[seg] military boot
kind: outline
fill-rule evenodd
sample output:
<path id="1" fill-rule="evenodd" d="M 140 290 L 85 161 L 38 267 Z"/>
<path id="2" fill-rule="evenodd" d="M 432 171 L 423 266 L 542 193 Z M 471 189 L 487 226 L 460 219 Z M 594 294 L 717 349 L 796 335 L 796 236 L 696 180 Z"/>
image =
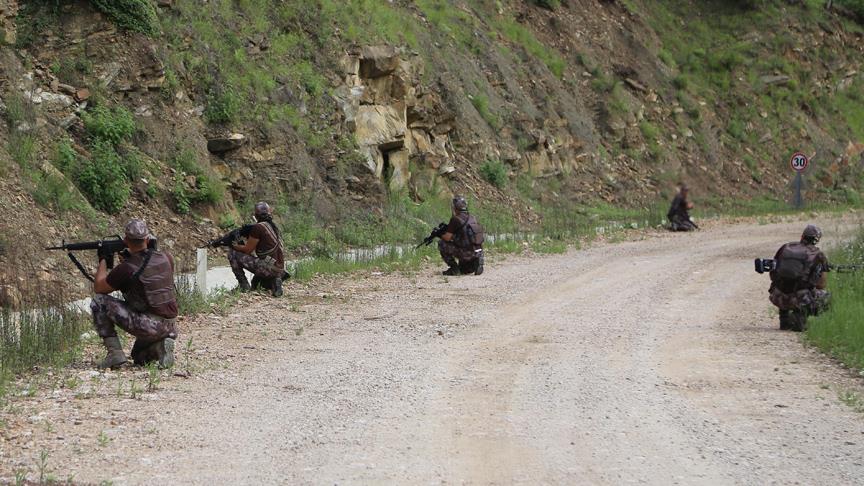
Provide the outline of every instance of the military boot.
<path id="1" fill-rule="evenodd" d="M 790 325 L 789 330 L 796 332 L 802 332 L 806 330 L 807 326 L 807 314 L 803 311 L 796 310 L 790 312 Z"/>
<path id="2" fill-rule="evenodd" d="M 107 354 L 105 358 L 98 366 L 101 369 L 116 368 L 127 362 L 127 359 L 117 336 L 103 338 L 103 342 L 107 350 Z"/>
<path id="3" fill-rule="evenodd" d="M 152 343 L 149 349 L 149 360 L 157 362 L 159 368 L 164 369 L 172 367 L 175 361 L 174 353 L 175 341 L 173 338 L 166 338 Z"/>
<path id="4" fill-rule="evenodd" d="M 474 273 L 475 277 L 481 275 L 484 271 L 484 265 L 485 261 L 484 252 L 480 251 L 481 252 L 477 252 L 478 256 L 476 263 L 476 267 Z"/>
<path id="5" fill-rule="evenodd" d="M 277 277 L 272 279 L 272 285 L 271 289 L 273 297 L 281 297 L 283 294 L 283 283 L 282 279 Z"/>
<path id="6" fill-rule="evenodd" d="M 780 330 L 790 330 L 792 323 L 791 312 L 787 310 L 780 310 L 779 313 L 780 326 Z"/>
<path id="7" fill-rule="evenodd" d="M 452 266 L 450 267 L 446 270 L 442 272 L 442 275 L 449 276 L 458 276 L 462 274 L 458 265 L 456 266 Z"/>
<path id="8" fill-rule="evenodd" d="M 149 349 L 152 343 L 152 342 L 145 341 L 140 338 L 137 338 L 134 343 L 130 354 L 132 358 L 134 365 L 139 366 L 146 366 L 148 359 Z"/>

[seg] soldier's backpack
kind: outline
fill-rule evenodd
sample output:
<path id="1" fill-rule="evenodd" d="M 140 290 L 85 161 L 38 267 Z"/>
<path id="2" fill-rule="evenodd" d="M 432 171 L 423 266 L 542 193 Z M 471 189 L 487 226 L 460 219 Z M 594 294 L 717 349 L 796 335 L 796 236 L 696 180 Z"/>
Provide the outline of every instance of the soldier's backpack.
<path id="1" fill-rule="evenodd" d="M 809 286 L 812 262 L 808 250 L 807 246 L 801 243 L 790 243 L 783 248 L 782 252 L 778 255 L 777 264 L 772 276 L 774 281 L 783 292 L 791 292 Z"/>
<path id="2" fill-rule="evenodd" d="M 485 229 L 477 221 L 473 215 L 469 215 L 465 225 L 466 241 L 476 249 L 480 248 L 485 241 Z"/>

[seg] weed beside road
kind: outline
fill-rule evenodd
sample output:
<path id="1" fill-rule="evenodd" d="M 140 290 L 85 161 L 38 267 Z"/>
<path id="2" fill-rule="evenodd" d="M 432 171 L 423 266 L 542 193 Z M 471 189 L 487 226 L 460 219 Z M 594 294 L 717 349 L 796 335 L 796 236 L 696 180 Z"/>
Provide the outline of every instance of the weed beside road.
<path id="1" fill-rule="evenodd" d="M 829 288 L 832 294 L 832 303 L 829 311 L 811 320 L 806 336 L 811 343 L 849 366 L 859 370 L 864 370 L 864 297 L 864 270 L 851 274 L 838 274 L 833 272 L 829 274 Z M 856 239 L 833 252 L 829 256 L 829 261 L 836 263 L 864 263 L 864 227 Z"/>

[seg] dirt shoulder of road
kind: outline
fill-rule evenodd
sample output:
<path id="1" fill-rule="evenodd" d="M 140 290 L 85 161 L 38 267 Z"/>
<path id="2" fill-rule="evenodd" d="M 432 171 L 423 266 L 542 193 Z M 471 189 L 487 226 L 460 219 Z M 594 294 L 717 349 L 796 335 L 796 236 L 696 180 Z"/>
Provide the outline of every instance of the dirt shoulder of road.
<path id="1" fill-rule="evenodd" d="M 285 442 L 275 447 L 286 461 L 303 447 L 357 447 L 339 442 L 340 427 L 367 427 L 361 424 L 338 424 L 321 416 L 328 409 L 360 421 L 393 419 L 382 415 L 399 412 L 387 400 L 399 400 L 436 409 L 430 389 L 404 391 L 410 381 L 441 385 L 433 373 L 449 376 L 453 369 L 414 362 L 423 352 L 439 363 L 451 360 L 473 369 L 483 367 L 482 362 L 457 360 L 452 349 L 458 341 L 470 349 L 483 345 L 471 322 L 496 322 L 497 311 L 548 286 L 565 293 L 578 291 L 567 279 L 577 275 L 595 275 L 599 282 L 605 281 L 604 264 L 624 272 L 631 250 L 639 261 L 649 261 L 673 244 L 696 244 L 700 235 L 677 235 L 651 230 L 614 235 L 563 255 L 491 255 L 490 271 L 482 277 L 441 277 L 439 264 L 432 262 L 417 271 L 385 274 L 371 269 L 346 276 L 320 276 L 306 284 L 290 283 L 285 298 L 275 300 L 260 294 L 247 294 L 225 315 L 207 314 L 182 319 L 176 366 L 170 373 L 136 368 L 99 372 L 91 364 L 102 352 L 97 345 L 89 347 L 80 363 L 62 370 L 44 370 L 21 380 L 0 414 L 0 481 L 13 481 L 17 475 L 89 482 L 140 483 L 142 471 L 165 469 L 173 453 L 195 456 L 213 446 L 206 437 L 213 429 L 262 427 L 262 437 L 269 437 L 268 424 L 255 423 L 254 418 L 268 416 L 277 407 L 292 408 L 292 396 L 309 408 L 300 424 L 286 420 Z M 827 403 L 837 403 L 837 393 L 864 393 L 861 378 L 813 350 L 802 347 L 794 334 L 766 334 L 772 328 L 770 307 L 765 300 L 756 300 L 762 318 L 745 324 L 720 322 L 733 332 L 711 335 L 722 345 L 692 348 L 693 367 L 669 358 L 694 341 L 657 330 L 664 337 L 658 365 L 675 393 L 696 395 L 694 402 L 710 399 L 722 404 L 721 395 L 701 393 L 713 387 L 722 350 L 749 347 L 734 366 L 775 366 L 782 381 L 801 368 L 817 373 Z M 733 229 L 726 231 L 727 221 L 705 220 L 705 234 L 719 241 L 732 238 L 720 248 L 737 258 L 757 247 L 776 230 L 779 246 L 801 218 L 781 217 L 768 222 L 759 218 L 738 218 Z M 236 396 L 259 396 L 266 410 L 236 410 L 234 415 L 209 411 L 232 407 Z M 542 347 L 551 339 L 540 327 L 508 352 L 519 357 L 524 345 Z M 760 234 L 739 250 L 734 249 L 736 232 L 745 226 Z M 829 221 L 826 234 L 849 227 L 858 216 L 842 216 Z M 311 467 L 328 468 L 327 453 L 305 458 Z M 238 445 L 267 454 L 275 446 L 265 441 Z M 683 312 L 688 299 L 700 298 L 696 293 L 663 304 Z M 195 423 L 176 424 L 169 416 L 193 417 L 199 415 Z M 221 455 L 208 462 L 210 467 L 234 463 Z M 419 443 L 440 440 L 413 429 Z M 348 479 L 382 480 L 387 476 L 346 475 Z M 761 349 L 769 356 L 762 363 L 748 363 Z M 740 370 L 735 386 L 746 386 L 746 370 Z M 424 475 L 395 475 L 389 479 L 424 479 Z M 684 286 L 686 278 L 704 279 L 697 273 L 679 276 Z M 469 397 L 481 408 L 483 394 Z M 706 324 L 718 320 L 715 314 L 705 314 Z M 387 363 L 404 363 L 404 369 L 394 370 Z M 663 282 L 662 275 L 651 277 L 654 286 Z M 583 478 L 609 480 L 586 472 Z M 546 303 L 538 303 L 534 313 L 542 313 Z M 518 367 L 502 368 L 518 374 Z M 300 472 L 293 479 L 309 479 Z M 790 404 L 776 403 L 778 411 Z M 689 337 L 703 336 L 695 329 Z M 361 419 L 351 413 L 362 409 Z M 509 450 L 516 457 L 525 451 Z M 431 465 L 419 467 L 435 473 Z M 602 319 L 612 315 L 604 309 Z"/>

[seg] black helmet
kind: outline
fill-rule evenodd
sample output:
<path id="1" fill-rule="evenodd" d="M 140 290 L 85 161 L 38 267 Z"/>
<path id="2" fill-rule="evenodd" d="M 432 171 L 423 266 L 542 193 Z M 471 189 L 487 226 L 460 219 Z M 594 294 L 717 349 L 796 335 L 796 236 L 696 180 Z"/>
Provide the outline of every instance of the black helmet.
<path id="1" fill-rule="evenodd" d="M 822 236 L 822 232 L 817 226 L 813 225 L 808 225 L 804 230 L 801 237 L 801 241 L 806 243 L 815 244 L 819 242 Z"/>
<path id="2" fill-rule="evenodd" d="M 454 209 L 458 212 L 463 213 L 468 212 L 468 205 L 466 199 L 460 195 L 455 195 L 452 201 L 452 205 Z"/>

